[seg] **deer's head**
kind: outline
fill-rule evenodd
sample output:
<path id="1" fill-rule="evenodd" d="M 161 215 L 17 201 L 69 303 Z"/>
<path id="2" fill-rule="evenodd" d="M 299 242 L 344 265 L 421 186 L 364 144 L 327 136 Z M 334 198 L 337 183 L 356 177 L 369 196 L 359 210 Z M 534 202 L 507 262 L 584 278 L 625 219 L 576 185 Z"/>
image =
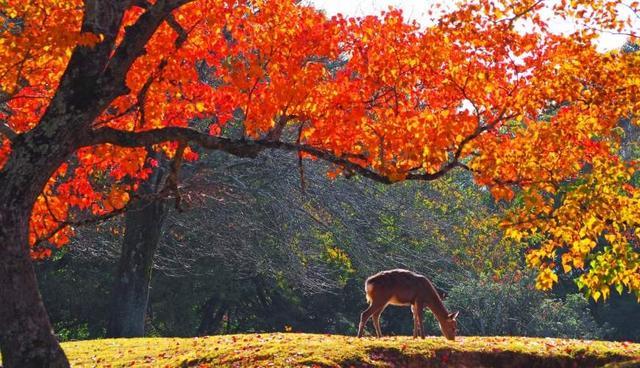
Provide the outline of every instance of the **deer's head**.
<path id="1" fill-rule="evenodd" d="M 449 340 L 455 340 L 457 329 L 457 324 L 456 319 L 459 313 L 460 312 L 449 313 L 445 320 L 439 322 L 440 328 L 444 336 Z"/>

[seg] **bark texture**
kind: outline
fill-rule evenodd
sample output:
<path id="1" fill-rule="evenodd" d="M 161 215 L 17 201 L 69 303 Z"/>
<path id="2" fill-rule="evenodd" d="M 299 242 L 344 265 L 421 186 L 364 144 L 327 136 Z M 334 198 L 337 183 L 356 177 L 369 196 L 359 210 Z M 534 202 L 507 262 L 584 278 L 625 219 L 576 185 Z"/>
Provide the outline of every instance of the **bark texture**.
<path id="1" fill-rule="evenodd" d="M 69 364 L 54 335 L 37 286 L 35 275 L 28 251 L 22 244 L 26 244 L 26 233 L 23 229 L 28 228 L 28 213 L 12 212 L 3 209 L 0 213 L 0 240 L 3 245 L 0 250 L 0 345 L 2 356 L 2 361 L 5 367 L 65 367 Z"/>
<path id="2" fill-rule="evenodd" d="M 63 144 L 41 144 L 53 136 L 58 136 L 61 141 L 72 142 L 74 138 L 54 128 L 60 123 L 54 120 L 49 129 L 41 128 L 20 136 L 13 143 L 13 149 L 10 159 L 0 172 L 0 349 L 5 367 L 67 367 L 68 362 L 54 334 L 39 292 L 34 271 L 30 257 L 28 244 L 29 222 L 33 204 L 50 176 L 69 154 L 69 147 Z"/>
<path id="3" fill-rule="evenodd" d="M 110 317 L 107 329 L 107 337 L 137 337 L 144 336 L 145 321 L 154 256 L 162 234 L 162 230 L 168 211 L 167 201 L 153 196 L 145 196 L 145 194 L 155 194 L 161 187 L 164 175 L 163 170 L 157 169 L 151 179 L 141 185 L 139 191 L 142 199 L 138 200 L 125 215 L 125 232 L 119 264 L 111 297 Z"/>

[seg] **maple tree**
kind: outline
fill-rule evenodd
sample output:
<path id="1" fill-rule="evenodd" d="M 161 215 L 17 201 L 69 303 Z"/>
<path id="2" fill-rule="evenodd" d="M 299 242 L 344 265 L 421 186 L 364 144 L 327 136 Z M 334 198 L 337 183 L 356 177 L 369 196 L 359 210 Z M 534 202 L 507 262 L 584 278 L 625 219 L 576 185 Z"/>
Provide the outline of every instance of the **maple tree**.
<path id="1" fill-rule="evenodd" d="M 496 199 L 511 200 L 518 193 L 524 206 L 507 225 L 512 236 L 538 239 L 526 260 L 540 270 L 538 286 L 551 288 L 559 270 L 580 272 L 579 282 L 594 298 L 607 297 L 610 286 L 640 293 L 639 271 L 637 163 L 619 158 L 619 137 L 612 133 L 622 116 L 635 122 L 638 108 L 638 53 L 596 52 L 593 42 L 598 27 L 624 33 L 631 24 L 617 15 L 618 1 L 562 1 L 552 9 L 557 15 L 576 18 L 585 25 L 569 37 L 552 34 L 543 15 L 544 1 L 480 1 L 441 15 L 436 25 L 424 28 L 404 21 L 400 11 L 391 9 L 380 17 L 328 18 L 314 9 L 289 1 L 180 0 L 116 1 L 0 0 L 0 84 L 2 92 L 0 165 L 0 342 L 5 366 L 68 366 L 52 332 L 38 292 L 30 258 L 44 258 L 73 235 L 73 227 L 95 218 L 105 218 L 125 211 L 140 181 L 147 179 L 155 163 L 147 153 L 159 150 L 176 162 L 165 192 L 177 192 L 177 169 L 181 160 L 197 159 L 190 144 L 252 158 L 264 149 L 283 149 L 336 164 L 330 175 L 357 174 L 386 183 L 408 180 L 436 180 L 455 168 L 471 170 L 478 185 L 488 186 Z M 637 1 L 626 5 L 638 15 Z"/>

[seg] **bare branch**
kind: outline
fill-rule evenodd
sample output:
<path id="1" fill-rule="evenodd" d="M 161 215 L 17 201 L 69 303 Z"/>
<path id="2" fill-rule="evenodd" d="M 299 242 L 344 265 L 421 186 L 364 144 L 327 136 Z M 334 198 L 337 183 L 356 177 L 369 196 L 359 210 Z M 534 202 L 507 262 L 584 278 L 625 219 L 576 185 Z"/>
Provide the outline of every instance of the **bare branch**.
<path id="1" fill-rule="evenodd" d="M 132 195 L 130 200 L 123 207 L 101 215 L 88 216 L 88 217 L 81 219 L 73 219 L 61 221 L 55 217 L 52 212 L 51 214 L 58 223 L 56 227 L 46 234 L 36 240 L 33 246 L 36 247 L 48 240 L 67 227 L 76 227 L 99 223 L 113 218 L 125 213 L 138 201 L 150 201 L 167 198 L 168 192 L 170 191 L 163 190 L 162 192 L 142 195 L 136 193 Z"/>
<path id="2" fill-rule="evenodd" d="M 36 240 L 33 246 L 34 248 L 39 246 L 46 241 L 50 239 L 58 233 L 67 227 L 72 226 L 80 226 L 92 224 L 101 222 L 112 218 L 124 213 L 128 209 L 129 205 L 129 204 L 120 209 L 117 209 L 111 212 L 102 215 L 96 216 L 92 216 L 84 219 L 78 220 L 66 220 L 60 223 L 53 229 L 48 233 L 40 238 Z M 132 203 L 131 201 L 128 203 Z"/>

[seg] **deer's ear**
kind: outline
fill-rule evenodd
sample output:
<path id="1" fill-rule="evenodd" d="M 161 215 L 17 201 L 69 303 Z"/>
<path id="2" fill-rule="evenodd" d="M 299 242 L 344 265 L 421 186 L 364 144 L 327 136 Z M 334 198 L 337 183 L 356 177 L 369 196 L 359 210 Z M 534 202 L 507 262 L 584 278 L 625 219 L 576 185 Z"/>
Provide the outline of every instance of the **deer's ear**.
<path id="1" fill-rule="evenodd" d="M 454 320 L 456 319 L 459 313 L 459 311 L 456 311 L 456 312 L 449 314 L 449 319 Z"/>

